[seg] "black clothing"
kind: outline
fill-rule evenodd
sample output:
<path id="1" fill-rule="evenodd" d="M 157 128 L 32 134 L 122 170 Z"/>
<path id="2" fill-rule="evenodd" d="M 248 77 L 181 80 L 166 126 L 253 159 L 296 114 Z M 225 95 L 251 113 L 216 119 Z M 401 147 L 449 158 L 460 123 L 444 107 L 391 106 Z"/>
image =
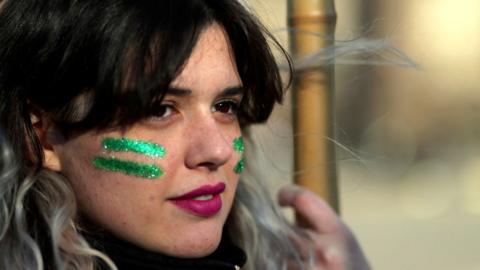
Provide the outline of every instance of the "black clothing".
<path id="1" fill-rule="evenodd" d="M 177 258 L 145 250 L 127 242 L 110 235 L 104 234 L 89 234 L 84 235 L 88 242 L 95 248 L 103 252 L 109 256 L 120 270 L 234 270 L 239 269 L 246 263 L 246 255 L 244 251 L 235 245 L 226 237 L 223 238 L 217 250 L 210 255 L 202 258 L 192 259 Z M 99 270 L 106 269 L 104 265 L 100 265 Z"/>

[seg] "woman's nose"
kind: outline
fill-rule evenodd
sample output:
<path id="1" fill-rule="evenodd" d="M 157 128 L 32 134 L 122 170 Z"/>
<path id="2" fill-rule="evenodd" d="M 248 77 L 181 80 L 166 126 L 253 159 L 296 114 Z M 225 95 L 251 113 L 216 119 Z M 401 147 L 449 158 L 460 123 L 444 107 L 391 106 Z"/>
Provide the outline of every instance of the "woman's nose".
<path id="1" fill-rule="evenodd" d="M 233 152 L 232 142 L 229 141 L 226 130 L 227 128 L 217 123 L 213 120 L 205 120 L 200 122 L 195 123 L 187 136 L 189 139 L 189 144 L 186 156 L 186 166 L 191 169 L 200 168 L 204 168 L 210 171 L 214 171 L 226 163 L 232 158 Z"/>

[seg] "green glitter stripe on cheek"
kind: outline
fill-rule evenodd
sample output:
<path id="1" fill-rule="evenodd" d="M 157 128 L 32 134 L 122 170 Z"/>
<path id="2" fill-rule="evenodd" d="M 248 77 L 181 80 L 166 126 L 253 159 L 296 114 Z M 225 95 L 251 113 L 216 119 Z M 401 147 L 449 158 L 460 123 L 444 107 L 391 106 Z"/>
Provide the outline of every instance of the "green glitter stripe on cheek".
<path id="1" fill-rule="evenodd" d="M 140 177 L 149 179 L 153 179 L 158 178 L 164 175 L 163 170 L 157 166 L 152 164 L 146 164 L 123 160 L 115 158 L 96 157 L 91 161 L 96 168 L 100 169 L 115 172 L 119 172 L 123 173 L 127 175 L 132 175 Z"/>
<path id="2" fill-rule="evenodd" d="M 233 148 L 236 152 L 243 153 L 244 151 L 244 144 L 243 137 L 240 136 L 240 137 L 234 139 L 233 142 Z"/>
<path id="3" fill-rule="evenodd" d="M 234 139 L 233 142 L 233 150 L 239 153 L 243 153 L 245 149 L 244 144 L 243 137 L 240 136 L 240 137 Z M 245 159 L 242 154 L 242 156 L 240 160 L 239 160 L 234 168 L 234 172 L 237 174 L 239 174 L 244 171 L 245 165 Z"/>
<path id="4" fill-rule="evenodd" d="M 234 169 L 234 171 L 237 175 L 238 174 L 242 173 L 245 167 L 245 159 L 243 158 L 241 158 L 237 163 Z"/>
<path id="5" fill-rule="evenodd" d="M 166 151 L 164 147 L 158 144 L 153 143 L 145 141 L 129 139 L 127 138 L 104 138 L 102 141 L 102 145 L 103 149 L 110 151 L 119 152 L 132 152 L 154 157 L 158 157 L 162 158 L 166 156 Z"/>

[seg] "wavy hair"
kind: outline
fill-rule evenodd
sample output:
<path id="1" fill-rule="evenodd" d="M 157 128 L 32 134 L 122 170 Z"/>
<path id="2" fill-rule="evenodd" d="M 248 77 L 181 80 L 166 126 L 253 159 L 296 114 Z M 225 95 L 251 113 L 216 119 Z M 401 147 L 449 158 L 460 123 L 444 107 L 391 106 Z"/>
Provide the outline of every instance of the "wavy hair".
<path id="1" fill-rule="evenodd" d="M 241 79 L 246 91 L 238 115 L 243 130 L 247 133 L 249 124 L 267 121 L 275 103 L 282 102 L 283 90 L 279 70 L 268 44 L 269 39 L 278 44 L 271 35 L 243 5 L 233 0 L 52 0 L 46 1 L 24 0 L 5 0 L 0 13 L 0 122 L 5 134 L 1 139 L 0 202 L 0 267 L 4 269 L 94 269 L 98 257 L 112 269 L 117 269 L 108 256 L 90 247 L 81 234 L 77 220 L 77 208 L 73 191 L 64 177 L 43 167 L 44 158 L 40 140 L 33 127 L 31 117 L 32 113 L 46 117 L 68 137 L 71 133 L 112 128 L 124 128 L 141 119 L 152 115 L 171 82 L 181 71 L 203 29 L 214 22 L 220 24 L 228 35 Z M 247 253 L 249 260 L 245 269 L 286 269 L 289 263 L 296 263 L 300 269 L 307 269 L 288 236 L 297 232 L 288 224 L 266 192 L 265 184 L 246 170 L 239 185 L 233 207 L 226 225 L 233 238 Z"/>

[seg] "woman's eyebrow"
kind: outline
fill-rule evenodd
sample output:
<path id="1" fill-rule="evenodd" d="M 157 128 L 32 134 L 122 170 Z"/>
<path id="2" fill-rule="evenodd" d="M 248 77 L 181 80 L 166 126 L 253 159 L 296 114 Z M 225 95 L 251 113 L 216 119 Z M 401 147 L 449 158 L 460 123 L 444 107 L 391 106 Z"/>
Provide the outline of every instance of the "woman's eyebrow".
<path id="1" fill-rule="evenodd" d="M 236 86 L 232 87 L 229 87 L 223 90 L 219 95 L 220 96 L 230 96 L 241 95 L 245 92 L 245 88 L 242 86 Z"/>
<path id="2" fill-rule="evenodd" d="M 246 89 L 242 86 L 232 86 L 234 87 L 230 87 L 226 88 L 219 93 L 219 96 L 229 96 L 240 95 L 244 93 Z M 167 96 L 168 95 L 179 96 L 187 96 L 192 94 L 192 90 L 184 88 L 173 87 L 169 87 L 166 91 Z"/>
<path id="3" fill-rule="evenodd" d="M 191 95 L 192 91 L 192 90 L 187 89 L 183 88 L 169 87 L 166 91 L 165 95 L 166 93 L 167 95 L 180 96 L 184 96 Z"/>

